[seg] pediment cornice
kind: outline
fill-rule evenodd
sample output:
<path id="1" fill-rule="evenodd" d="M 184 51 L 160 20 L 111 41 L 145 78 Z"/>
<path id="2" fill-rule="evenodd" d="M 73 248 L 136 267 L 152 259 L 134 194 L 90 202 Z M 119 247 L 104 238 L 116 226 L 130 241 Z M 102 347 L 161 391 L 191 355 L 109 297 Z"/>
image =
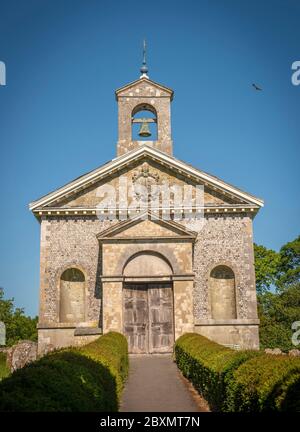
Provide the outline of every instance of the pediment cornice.
<path id="1" fill-rule="evenodd" d="M 119 240 L 128 240 L 128 238 L 135 239 L 152 239 L 156 238 L 165 239 L 172 239 L 176 240 L 181 239 L 188 239 L 193 241 L 197 236 L 197 232 L 188 229 L 176 222 L 171 220 L 165 220 L 149 211 L 146 211 L 130 219 L 120 222 L 97 234 L 97 238 L 101 241 L 118 239 Z M 163 234 L 161 231 L 157 236 L 152 229 L 150 233 L 145 230 L 142 236 L 138 234 L 135 234 L 133 228 L 144 222 L 148 222 L 152 225 L 157 225 L 163 229 Z M 130 232 L 130 236 L 122 237 L 122 234 Z"/>
<path id="2" fill-rule="evenodd" d="M 57 201 L 68 198 L 74 194 L 81 191 L 99 181 L 107 178 L 130 166 L 131 164 L 148 158 L 178 175 L 185 177 L 189 181 L 193 181 L 196 183 L 202 183 L 206 187 L 229 196 L 236 198 L 240 201 L 240 205 L 226 205 L 226 209 L 235 208 L 252 208 L 257 210 L 264 205 L 262 200 L 227 183 L 214 176 L 199 170 L 186 163 L 168 155 L 147 145 L 141 147 L 116 158 L 104 165 L 80 177 L 60 188 L 48 194 L 33 202 L 29 205 L 29 209 L 34 212 L 43 211 L 47 207 L 48 212 L 51 207 L 55 208 Z M 222 206 L 214 206 L 221 209 Z"/>

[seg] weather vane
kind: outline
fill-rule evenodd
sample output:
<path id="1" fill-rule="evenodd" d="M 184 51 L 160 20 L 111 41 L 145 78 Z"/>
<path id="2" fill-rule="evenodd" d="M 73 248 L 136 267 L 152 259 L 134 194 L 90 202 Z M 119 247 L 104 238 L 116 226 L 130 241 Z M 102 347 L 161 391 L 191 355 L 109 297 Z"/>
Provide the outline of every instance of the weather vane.
<path id="1" fill-rule="evenodd" d="M 142 74 L 140 78 L 144 77 L 148 78 L 147 72 L 148 74 L 148 68 L 146 62 L 146 41 L 144 38 L 143 43 L 143 60 L 142 65 L 140 69 L 140 71 Z"/>

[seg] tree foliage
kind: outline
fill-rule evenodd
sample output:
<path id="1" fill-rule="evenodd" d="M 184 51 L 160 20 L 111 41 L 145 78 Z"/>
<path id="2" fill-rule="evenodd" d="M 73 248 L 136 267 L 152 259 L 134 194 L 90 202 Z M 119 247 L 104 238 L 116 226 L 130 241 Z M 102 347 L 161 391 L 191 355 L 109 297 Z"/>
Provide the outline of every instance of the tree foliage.
<path id="1" fill-rule="evenodd" d="M 300 283 L 298 283 L 290 286 L 282 292 L 274 293 L 268 292 L 258 297 L 259 301 L 260 333 L 260 341 L 262 348 L 279 348 L 285 351 L 295 348 L 291 339 L 293 332 L 291 328 L 292 323 L 296 321 L 300 321 Z"/>
<path id="2" fill-rule="evenodd" d="M 260 320 L 260 340 L 262 348 L 279 348 L 285 351 L 295 348 L 291 340 L 293 332 L 291 326 L 293 322 L 300 320 L 300 235 L 296 239 L 282 246 L 279 252 L 274 251 L 258 245 L 254 245 L 255 259 L 255 264 L 258 299 L 258 312 Z"/>
<path id="3" fill-rule="evenodd" d="M 270 289 L 270 287 L 276 283 L 280 262 L 280 254 L 276 252 L 261 245 L 254 244 L 255 263 L 256 281 L 257 294 L 262 294 Z"/>
<path id="4" fill-rule="evenodd" d="M 37 340 L 37 325 L 38 317 L 32 318 L 25 315 L 23 308 L 15 308 L 13 298 L 9 299 L 4 299 L 4 292 L 3 288 L 0 288 L 0 321 L 4 322 L 6 329 L 6 345 L 11 346 L 20 340 Z"/>
<path id="5" fill-rule="evenodd" d="M 283 246 L 280 250 L 280 262 L 278 268 L 278 273 L 277 288 L 280 290 L 284 290 L 289 286 L 295 283 L 299 282 L 300 276 L 300 235 L 293 241 L 289 242 Z"/>

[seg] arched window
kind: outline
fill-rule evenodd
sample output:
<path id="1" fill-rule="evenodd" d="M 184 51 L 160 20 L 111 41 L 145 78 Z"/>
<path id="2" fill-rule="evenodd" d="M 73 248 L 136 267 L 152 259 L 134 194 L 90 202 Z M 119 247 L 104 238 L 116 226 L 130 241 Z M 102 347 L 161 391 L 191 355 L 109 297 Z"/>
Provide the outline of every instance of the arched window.
<path id="1" fill-rule="evenodd" d="M 132 141 L 157 141 L 157 115 L 156 111 L 154 107 L 148 104 L 140 104 L 133 109 L 132 114 Z"/>
<path id="2" fill-rule="evenodd" d="M 62 273 L 60 280 L 60 322 L 69 322 L 76 323 L 84 321 L 85 315 L 84 311 L 85 309 L 85 279 L 84 275 L 81 271 L 76 268 L 69 268 Z"/>
<path id="3" fill-rule="evenodd" d="M 236 312 L 235 281 L 234 273 L 231 268 L 223 265 L 219 265 L 212 270 L 210 274 L 209 286 L 210 292 L 211 310 L 211 314 L 213 319 L 234 319 L 237 317 Z"/>

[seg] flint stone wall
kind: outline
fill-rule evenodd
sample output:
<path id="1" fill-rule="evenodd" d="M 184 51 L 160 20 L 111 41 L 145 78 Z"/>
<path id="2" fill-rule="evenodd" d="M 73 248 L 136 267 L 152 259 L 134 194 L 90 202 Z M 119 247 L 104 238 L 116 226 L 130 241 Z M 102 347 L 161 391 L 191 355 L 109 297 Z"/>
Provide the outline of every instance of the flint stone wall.
<path id="1" fill-rule="evenodd" d="M 204 332 L 209 337 L 221 343 L 236 343 L 240 338 L 244 347 L 245 341 L 251 339 L 251 343 L 245 343 L 252 347 L 258 347 L 258 329 L 252 232 L 252 220 L 251 215 L 206 215 L 204 224 L 198 235 L 194 246 L 193 261 L 193 269 L 195 276 L 193 292 L 194 316 L 195 331 Z M 89 326 L 102 327 L 102 314 L 101 301 L 102 297 L 100 276 L 102 272 L 102 260 L 101 251 L 96 235 L 117 222 L 101 221 L 96 217 L 88 216 L 66 216 L 54 217 L 42 217 L 41 226 L 41 281 L 40 314 L 39 323 L 61 328 L 59 332 L 74 332 L 75 328 L 63 330 L 59 322 L 60 297 L 59 295 L 60 277 L 63 271 L 70 267 L 77 267 L 84 273 L 86 282 L 85 305 L 85 322 L 79 324 Z M 209 290 L 210 272 L 216 265 L 226 265 L 233 270 L 235 278 L 237 322 L 232 322 L 230 327 L 213 327 L 211 311 L 211 300 Z M 183 220 L 181 224 L 190 229 L 189 220 Z M 49 330 L 41 330 L 40 335 L 48 336 Z M 211 331 L 203 327 L 204 320 L 206 326 L 210 321 Z M 138 233 L 139 223 L 135 227 Z M 229 332 L 235 335 L 232 339 Z M 239 337 L 244 332 L 246 336 Z M 222 334 L 218 337 L 219 329 Z M 247 328 L 247 323 L 252 326 Z"/>

